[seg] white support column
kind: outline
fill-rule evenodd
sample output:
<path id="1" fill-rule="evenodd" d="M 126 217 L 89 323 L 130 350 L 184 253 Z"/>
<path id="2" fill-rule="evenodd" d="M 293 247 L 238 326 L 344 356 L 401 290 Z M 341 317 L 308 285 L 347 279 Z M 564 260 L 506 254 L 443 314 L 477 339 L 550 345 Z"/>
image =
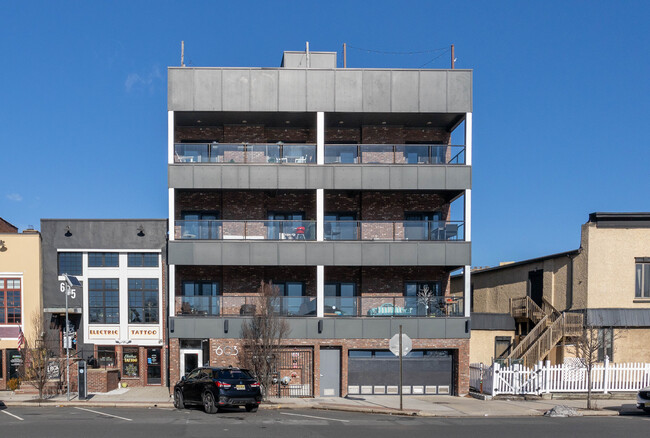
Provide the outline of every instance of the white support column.
<path id="1" fill-rule="evenodd" d="M 318 265 L 317 268 L 317 317 L 322 318 L 324 315 L 324 265 Z"/>
<path id="2" fill-rule="evenodd" d="M 324 139 L 325 135 L 324 116 L 324 112 L 317 112 L 317 164 L 321 165 L 324 164 Z"/>
<path id="3" fill-rule="evenodd" d="M 468 167 L 472 165 L 472 113 L 468 112 L 465 118 L 465 163 Z M 464 311 L 465 317 L 470 317 L 471 305 L 471 265 L 466 265 L 464 268 Z M 472 243 L 471 242 L 471 223 L 471 189 L 466 189 L 464 196 L 464 214 L 465 218 L 464 229 L 465 241 Z"/>
<path id="4" fill-rule="evenodd" d="M 174 111 L 168 111 L 168 164 L 174 164 Z"/>
<path id="5" fill-rule="evenodd" d="M 168 240 L 171 241 L 175 240 L 175 188 L 169 188 L 168 191 L 169 204 L 168 205 L 168 231 L 169 233 Z"/>
<path id="6" fill-rule="evenodd" d="M 175 265 L 169 265 L 168 292 L 169 314 L 170 318 L 175 316 Z"/>
<path id="7" fill-rule="evenodd" d="M 324 242 L 324 189 L 316 189 L 316 238 L 317 242 Z M 325 135 L 324 112 L 317 112 L 317 165 L 324 165 L 324 145 Z M 324 265 L 317 265 L 317 317 L 324 317 Z"/>

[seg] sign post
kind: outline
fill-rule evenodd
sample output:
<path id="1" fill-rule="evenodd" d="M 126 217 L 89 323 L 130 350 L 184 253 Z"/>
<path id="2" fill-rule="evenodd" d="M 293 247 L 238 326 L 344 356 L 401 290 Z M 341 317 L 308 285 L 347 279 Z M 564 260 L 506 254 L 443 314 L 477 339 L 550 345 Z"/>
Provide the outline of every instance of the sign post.
<path id="1" fill-rule="evenodd" d="M 399 375 L 400 373 L 399 382 L 400 408 L 401 411 L 403 408 L 403 373 L 402 358 L 412 350 L 412 339 L 402 332 L 402 324 L 399 327 L 399 334 L 394 335 L 389 342 L 389 350 L 395 355 L 399 357 Z"/>
<path id="2" fill-rule="evenodd" d="M 73 300 L 75 297 L 75 293 L 72 287 L 81 286 L 81 284 L 76 277 L 67 274 L 63 274 L 66 283 L 61 283 L 61 290 L 65 295 L 65 331 L 64 344 L 66 351 L 66 375 L 67 397 L 67 401 L 70 401 L 70 374 L 69 351 L 72 342 L 71 341 L 69 326 L 68 296 L 72 295 Z"/>

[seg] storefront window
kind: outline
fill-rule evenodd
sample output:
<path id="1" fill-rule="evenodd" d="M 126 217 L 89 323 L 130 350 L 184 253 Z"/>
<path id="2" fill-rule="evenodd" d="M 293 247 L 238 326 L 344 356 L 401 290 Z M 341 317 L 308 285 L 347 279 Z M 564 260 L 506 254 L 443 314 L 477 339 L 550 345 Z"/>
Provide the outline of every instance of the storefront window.
<path id="1" fill-rule="evenodd" d="M 114 346 L 98 346 L 98 362 L 101 367 L 108 368 L 114 368 L 116 365 L 116 354 Z"/>
<path id="2" fill-rule="evenodd" d="M 123 376 L 130 378 L 135 378 L 139 377 L 139 348 L 124 348 L 123 353 Z"/>
<path id="3" fill-rule="evenodd" d="M 14 349 L 9 349 L 11 350 L 7 350 L 8 372 L 8 379 L 15 378 L 19 378 L 19 370 L 22 364 L 22 356 L 19 351 Z"/>

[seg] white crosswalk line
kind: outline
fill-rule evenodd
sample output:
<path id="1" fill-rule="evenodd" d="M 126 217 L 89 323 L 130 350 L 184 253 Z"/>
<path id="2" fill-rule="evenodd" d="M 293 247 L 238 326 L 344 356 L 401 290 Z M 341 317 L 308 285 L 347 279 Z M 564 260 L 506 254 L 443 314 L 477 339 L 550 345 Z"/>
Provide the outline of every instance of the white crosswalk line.
<path id="1" fill-rule="evenodd" d="M 5 410 L 2 410 L 4 411 L 0 411 L 15 418 L 21 421 L 24 421 L 24 419 Z"/>

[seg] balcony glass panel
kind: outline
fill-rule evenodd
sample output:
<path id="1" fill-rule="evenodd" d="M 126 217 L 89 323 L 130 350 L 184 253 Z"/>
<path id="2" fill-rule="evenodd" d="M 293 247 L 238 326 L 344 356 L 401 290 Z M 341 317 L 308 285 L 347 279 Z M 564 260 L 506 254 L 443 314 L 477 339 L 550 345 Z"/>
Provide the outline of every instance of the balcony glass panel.
<path id="1" fill-rule="evenodd" d="M 176 298 L 176 314 L 179 315 L 204 316 L 216 316 L 220 315 L 220 296 L 181 296 Z"/>
<path id="2" fill-rule="evenodd" d="M 175 155 L 174 162 L 179 163 L 271 163 L 280 164 L 287 163 L 304 164 L 316 162 L 316 145 L 296 144 L 285 145 L 281 143 L 265 144 L 225 144 L 217 143 L 205 144 L 181 143 L 174 146 Z"/>
<path id="3" fill-rule="evenodd" d="M 402 296 L 364 296 L 359 298 L 360 316 L 382 317 L 459 317 L 464 315 L 463 297 L 448 296 L 424 298 L 425 297 Z"/>
<path id="4" fill-rule="evenodd" d="M 356 145 L 325 145 L 325 163 L 358 164 L 465 164 L 465 145 L 380 145 L 358 144 Z"/>
<path id="5" fill-rule="evenodd" d="M 292 240 L 296 241 L 315 240 L 315 221 L 297 220 L 270 220 L 248 221 L 202 220 L 182 220 L 175 223 L 175 239 L 182 240 Z"/>
<path id="6" fill-rule="evenodd" d="M 176 296 L 175 301 L 176 316 L 252 316 L 259 313 L 261 298 L 254 294 L 246 295 L 208 296 Z M 279 315 L 288 317 L 295 316 L 315 316 L 317 311 L 316 306 L 316 297 L 302 296 L 283 296 L 271 298 L 271 305 Z"/>
<path id="7" fill-rule="evenodd" d="M 420 221 L 407 220 L 403 221 L 324 221 L 324 240 L 377 240 L 400 241 L 406 240 L 433 241 L 464 241 L 464 222 L 458 221 Z"/>

